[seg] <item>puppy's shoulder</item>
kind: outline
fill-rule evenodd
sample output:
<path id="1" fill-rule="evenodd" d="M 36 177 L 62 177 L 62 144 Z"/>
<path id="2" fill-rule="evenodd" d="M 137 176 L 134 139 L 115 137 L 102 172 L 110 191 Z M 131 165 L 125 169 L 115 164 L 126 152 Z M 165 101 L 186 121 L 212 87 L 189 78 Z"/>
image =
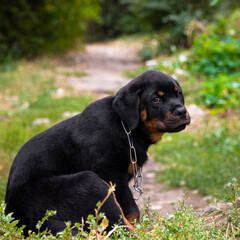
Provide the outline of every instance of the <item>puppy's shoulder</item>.
<path id="1" fill-rule="evenodd" d="M 95 101 L 88 105 L 84 111 L 86 110 L 90 110 L 94 109 L 99 110 L 103 109 L 101 110 L 112 108 L 112 103 L 115 98 L 115 96 L 108 96 L 103 98 L 102 98 Z"/>
<path id="2" fill-rule="evenodd" d="M 81 116 L 81 118 L 85 118 L 89 116 L 93 116 L 98 117 L 104 116 L 105 114 L 110 115 L 108 114 L 113 115 L 114 113 L 114 111 L 112 105 L 113 101 L 115 97 L 113 96 L 109 96 L 95 101 L 88 105 L 82 113 Z"/>

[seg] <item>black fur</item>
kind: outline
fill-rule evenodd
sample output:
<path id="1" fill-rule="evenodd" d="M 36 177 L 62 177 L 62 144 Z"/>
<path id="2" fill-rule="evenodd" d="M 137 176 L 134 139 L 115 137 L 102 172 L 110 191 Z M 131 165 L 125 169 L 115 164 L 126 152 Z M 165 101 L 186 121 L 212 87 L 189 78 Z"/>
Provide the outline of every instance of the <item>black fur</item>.
<path id="1" fill-rule="evenodd" d="M 5 200 L 7 204 L 6 213 L 14 212 L 15 219 L 20 219 L 20 224 L 27 225 L 26 230 L 30 229 L 34 231 L 37 221 L 45 215 L 46 210 L 57 210 L 57 215 L 49 219 L 44 227 L 51 229 L 54 234 L 63 230 L 65 226 L 64 221 L 81 222 L 82 216 L 85 220 L 88 214 L 94 214 L 97 202 L 104 199 L 107 194 L 109 181 L 116 184 L 116 196 L 119 206 L 112 195 L 104 205 L 101 211 L 105 212 L 111 226 L 119 221 L 121 215 L 125 215 L 121 223 L 126 224 L 127 220 L 139 219 L 139 211 L 127 182 L 133 177 L 128 170 L 129 162 L 129 147 L 127 138 L 121 124 L 121 118 L 132 131 L 132 135 L 138 158 L 138 165 L 142 166 L 147 160 L 147 151 L 149 146 L 156 141 L 152 136 L 162 132 L 171 132 L 183 130 L 190 120 L 185 108 L 180 86 L 173 78 L 160 72 L 152 71 L 147 71 L 122 88 L 115 96 L 107 97 L 92 103 L 81 113 L 54 126 L 32 138 L 22 146 L 15 158 L 10 172 Z M 164 92 L 164 96 L 159 96 L 158 91 Z M 154 129 L 148 126 L 152 120 Z M 178 91 L 174 89 L 177 85 Z"/>

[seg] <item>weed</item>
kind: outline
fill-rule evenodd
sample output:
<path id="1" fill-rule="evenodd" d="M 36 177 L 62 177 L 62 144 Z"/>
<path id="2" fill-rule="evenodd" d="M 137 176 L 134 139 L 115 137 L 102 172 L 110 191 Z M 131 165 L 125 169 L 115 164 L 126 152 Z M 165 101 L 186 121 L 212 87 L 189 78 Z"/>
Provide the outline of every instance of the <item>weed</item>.
<path id="1" fill-rule="evenodd" d="M 240 77 L 236 76 L 230 76 L 219 74 L 216 78 L 212 78 L 207 81 L 204 82 L 202 90 L 200 94 L 200 96 L 203 102 L 206 106 L 211 107 L 226 108 L 230 106 L 233 107 L 240 105 L 240 98 L 239 100 L 240 92 Z"/>
<path id="2" fill-rule="evenodd" d="M 199 72 L 203 77 L 203 86 L 200 95 L 201 101 L 208 107 L 220 108 L 225 109 L 229 107 L 234 107 L 239 106 L 240 82 L 239 75 L 240 77 L 240 41 L 238 36 L 239 30 L 237 26 L 240 14 L 239 10 L 232 13 L 228 19 L 222 18 L 217 19 L 216 23 L 208 26 L 205 32 L 195 37 L 193 48 L 191 51 L 190 57 L 188 63 L 188 70 L 193 73 Z"/>
<path id="3" fill-rule="evenodd" d="M 109 222 L 104 213 L 101 213 L 100 210 L 103 205 L 109 197 L 115 190 L 115 186 L 111 184 L 107 195 L 103 201 L 97 203 L 97 207 L 95 210 L 95 216 L 89 215 L 85 223 L 82 219 L 82 223 L 71 224 L 71 222 L 65 222 L 66 228 L 55 236 L 52 235 L 50 230 L 46 229 L 42 229 L 45 221 L 49 218 L 56 214 L 56 211 L 48 210 L 42 220 L 39 220 L 36 226 L 36 232 L 30 231 L 28 233 L 28 237 L 25 238 L 23 232 L 25 226 L 17 227 L 19 221 L 14 219 L 11 213 L 6 216 L 4 212 L 5 208 L 5 204 L 3 202 L 0 207 L 0 233 L 1 239 L 26 239 L 30 240 L 35 239 L 47 239 L 51 240 L 56 239 L 98 239 L 100 240 L 109 239 L 112 234 L 118 229 L 122 228 L 121 233 L 126 231 L 124 226 L 120 226 L 116 225 L 112 230 L 107 233 L 106 230 Z M 83 230 L 85 225 L 88 225 L 88 231 Z M 76 236 L 72 236 L 73 230 L 75 235 Z"/>
<path id="4" fill-rule="evenodd" d="M 146 240 L 155 239 L 220 239 L 233 239 L 240 234 L 239 223 L 239 206 L 218 209 L 218 211 L 211 212 L 211 216 L 201 216 L 194 212 L 191 207 L 187 207 L 184 201 L 174 204 L 175 208 L 175 212 L 167 217 L 160 217 L 158 213 L 155 212 L 151 214 L 149 210 L 150 199 L 145 206 L 145 213 L 141 218 L 141 224 L 135 224 L 135 231 L 132 233 L 126 230 L 124 226 L 116 225 L 109 232 L 105 232 L 109 222 L 104 213 L 100 213 L 100 209 L 109 196 L 114 192 L 115 188 L 112 184 L 105 199 L 97 204 L 97 208 L 95 210 L 95 216 L 89 215 L 86 222 L 71 224 L 70 222 L 66 222 L 66 228 L 55 236 L 54 237 L 48 229 L 41 231 L 40 230 L 46 220 L 57 213 L 53 211 L 47 211 L 46 216 L 37 223 L 37 233 L 29 231 L 29 235 L 26 239 L 23 234 L 24 226 L 17 228 L 18 220 L 13 219 L 12 214 L 5 215 L 4 211 L 5 205 L 3 202 L 0 208 L 0 233 L 1 239 L 24 239 L 28 240 L 39 239 L 46 239 L 50 240 L 61 239 L 96 239 L 100 240 L 113 239 L 142 239 Z M 209 219 L 215 217 L 216 222 L 209 223 Z M 87 223 L 88 227 L 88 231 L 84 231 L 83 228 Z M 222 221 L 218 222 L 220 216 L 225 216 Z M 75 230 L 76 235 L 72 237 L 72 231 Z"/>

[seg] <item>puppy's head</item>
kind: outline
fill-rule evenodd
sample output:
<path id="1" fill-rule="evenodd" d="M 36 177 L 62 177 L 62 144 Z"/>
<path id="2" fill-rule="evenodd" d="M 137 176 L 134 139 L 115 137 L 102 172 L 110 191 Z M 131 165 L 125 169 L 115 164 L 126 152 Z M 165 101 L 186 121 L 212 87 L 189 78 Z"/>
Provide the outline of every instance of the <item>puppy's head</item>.
<path id="1" fill-rule="evenodd" d="M 186 125 L 190 124 L 190 117 L 184 105 L 184 99 L 181 87 L 175 79 L 163 73 L 155 71 L 147 71 L 133 80 L 121 89 L 117 93 L 113 103 L 113 108 L 124 122 L 128 125 L 129 129 L 133 130 L 138 127 L 139 124 L 147 129 L 153 141 L 157 141 L 164 132 L 177 132 L 185 129 Z"/>

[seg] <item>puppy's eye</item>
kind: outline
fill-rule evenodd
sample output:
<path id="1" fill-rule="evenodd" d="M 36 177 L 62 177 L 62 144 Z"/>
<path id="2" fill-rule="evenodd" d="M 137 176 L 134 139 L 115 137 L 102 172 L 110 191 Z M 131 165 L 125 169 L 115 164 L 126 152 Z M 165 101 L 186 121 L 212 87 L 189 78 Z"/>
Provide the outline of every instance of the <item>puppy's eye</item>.
<path id="1" fill-rule="evenodd" d="M 152 101 L 155 103 L 163 102 L 161 101 L 163 100 L 159 97 L 154 97 Z"/>

